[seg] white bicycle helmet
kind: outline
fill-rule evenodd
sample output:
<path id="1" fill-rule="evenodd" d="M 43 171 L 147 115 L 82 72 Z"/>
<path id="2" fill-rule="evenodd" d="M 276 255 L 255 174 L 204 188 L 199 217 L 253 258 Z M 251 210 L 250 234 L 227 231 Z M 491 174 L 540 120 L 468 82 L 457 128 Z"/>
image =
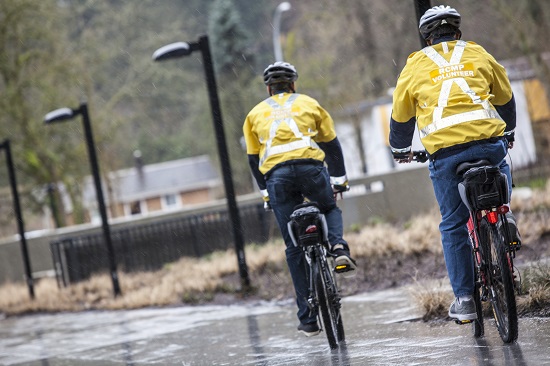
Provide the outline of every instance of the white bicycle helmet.
<path id="1" fill-rule="evenodd" d="M 267 85 L 284 82 L 291 83 L 297 80 L 298 76 L 296 69 L 292 64 L 282 61 L 278 61 L 273 64 L 269 65 L 264 71 L 263 78 L 264 76 L 264 83 Z"/>
<path id="2" fill-rule="evenodd" d="M 461 23 L 461 17 L 459 13 L 453 8 L 449 6 L 439 5 L 428 9 L 420 19 L 419 24 L 419 30 L 421 34 L 424 39 L 428 39 L 433 31 L 439 27 L 444 24 L 448 24 L 456 28 L 459 28 Z"/>

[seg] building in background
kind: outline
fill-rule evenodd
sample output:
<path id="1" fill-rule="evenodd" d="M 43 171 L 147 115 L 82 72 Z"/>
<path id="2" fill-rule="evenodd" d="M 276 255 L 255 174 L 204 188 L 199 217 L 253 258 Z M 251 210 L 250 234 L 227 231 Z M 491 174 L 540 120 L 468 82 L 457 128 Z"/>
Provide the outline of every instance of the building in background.
<path id="1" fill-rule="evenodd" d="M 223 188 L 219 174 L 207 155 L 147 165 L 141 164 L 141 157 L 137 155 L 135 167 L 112 172 L 108 175 L 110 183 L 105 191 L 105 198 L 110 218 L 129 217 L 172 211 L 184 208 L 191 205 L 209 202 L 219 198 L 223 193 Z M 91 177 L 87 177 L 83 196 L 83 204 L 92 223 L 100 222 L 95 191 Z"/>

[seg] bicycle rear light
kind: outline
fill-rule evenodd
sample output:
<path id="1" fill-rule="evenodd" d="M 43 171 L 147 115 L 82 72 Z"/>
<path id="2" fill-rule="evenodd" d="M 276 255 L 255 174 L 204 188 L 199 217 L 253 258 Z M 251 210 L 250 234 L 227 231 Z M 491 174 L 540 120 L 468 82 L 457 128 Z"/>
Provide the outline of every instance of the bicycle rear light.
<path id="1" fill-rule="evenodd" d="M 317 232 L 317 226 L 315 225 L 310 225 L 306 228 L 305 232 L 308 233 L 308 234 Z"/>
<path id="2" fill-rule="evenodd" d="M 498 221 L 498 212 L 496 211 L 491 211 L 487 213 L 487 218 L 490 224 L 496 224 Z"/>

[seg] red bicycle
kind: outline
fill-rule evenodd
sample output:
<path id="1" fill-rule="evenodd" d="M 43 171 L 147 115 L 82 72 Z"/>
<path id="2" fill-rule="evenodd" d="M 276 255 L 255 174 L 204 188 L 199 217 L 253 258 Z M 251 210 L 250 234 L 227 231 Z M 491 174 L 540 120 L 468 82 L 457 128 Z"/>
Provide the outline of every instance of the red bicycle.
<path id="1" fill-rule="evenodd" d="M 475 266 L 475 289 L 473 297 L 476 305 L 477 319 L 457 323 L 461 324 L 472 323 L 474 337 L 480 337 L 484 335 L 484 326 L 482 302 L 489 301 L 500 337 L 506 344 L 517 340 L 518 334 L 518 319 L 516 305 L 516 276 L 513 262 L 517 250 L 521 248 L 521 243 L 512 241 L 513 237 L 506 217 L 509 199 L 507 178 L 498 167 L 492 165 L 488 160 L 479 160 L 458 164 L 456 171 L 463 179 L 458 186 L 459 192 L 464 203 L 470 211 L 470 217 L 467 225 Z M 413 160 L 424 163 L 427 159 L 427 155 L 425 151 L 413 152 Z"/>

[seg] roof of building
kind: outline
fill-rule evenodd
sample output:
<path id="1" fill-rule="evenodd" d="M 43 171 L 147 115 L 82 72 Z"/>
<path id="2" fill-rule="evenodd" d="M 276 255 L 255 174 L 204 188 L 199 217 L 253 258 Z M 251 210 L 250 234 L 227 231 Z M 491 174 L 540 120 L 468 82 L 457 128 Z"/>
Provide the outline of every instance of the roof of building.
<path id="1" fill-rule="evenodd" d="M 109 173 L 110 180 L 116 201 L 121 203 L 172 194 L 219 186 L 221 182 L 218 172 L 213 166 L 208 155 L 194 157 L 134 167 Z M 84 198 L 85 202 L 95 201 L 95 190 L 92 184 L 91 177 L 88 177 Z M 109 200 L 107 192 L 104 188 L 105 201 Z"/>

